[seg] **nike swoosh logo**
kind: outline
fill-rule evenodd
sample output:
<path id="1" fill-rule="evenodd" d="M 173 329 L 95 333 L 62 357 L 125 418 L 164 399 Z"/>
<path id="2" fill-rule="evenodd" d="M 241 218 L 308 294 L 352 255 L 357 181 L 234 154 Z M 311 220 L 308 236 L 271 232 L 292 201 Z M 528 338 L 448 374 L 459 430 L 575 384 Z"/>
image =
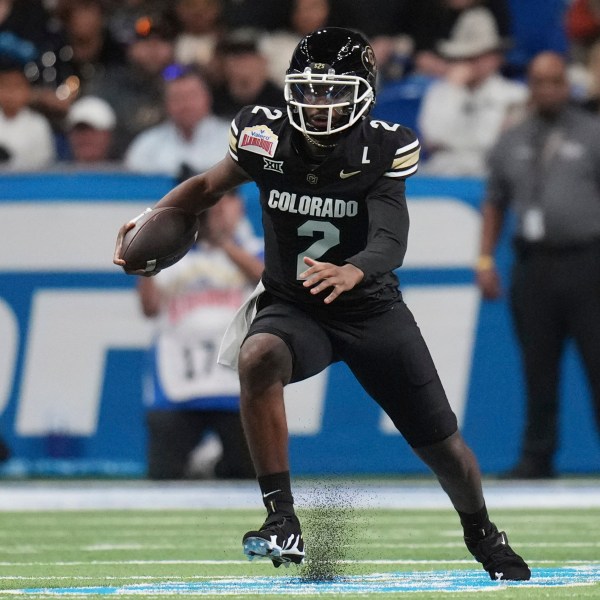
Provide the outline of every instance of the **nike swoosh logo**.
<path id="1" fill-rule="evenodd" d="M 344 170 L 341 170 L 339 175 L 341 179 L 345 179 L 351 177 L 360 173 L 362 171 L 347 172 L 349 173 L 344 172 Z"/>
<path id="2" fill-rule="evenodd" d="M 271 495 L 282 491 L 281 489 L 278 489 L 267 493 L 263 493 L 263 498 L 266 498 Z"/>

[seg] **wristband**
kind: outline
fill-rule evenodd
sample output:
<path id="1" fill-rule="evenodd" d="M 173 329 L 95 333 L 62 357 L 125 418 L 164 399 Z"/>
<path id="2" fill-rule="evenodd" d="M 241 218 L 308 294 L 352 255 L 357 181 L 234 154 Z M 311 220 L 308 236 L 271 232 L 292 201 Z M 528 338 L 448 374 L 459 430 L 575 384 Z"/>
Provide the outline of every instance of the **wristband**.
<path id="1" fill-rule="evenodd" d="M 475 267 L 477 271 L 483 271 L 493 269 L 495 266 L 495 261 L 493 255 L 481 255 L 478 259 Z"/>

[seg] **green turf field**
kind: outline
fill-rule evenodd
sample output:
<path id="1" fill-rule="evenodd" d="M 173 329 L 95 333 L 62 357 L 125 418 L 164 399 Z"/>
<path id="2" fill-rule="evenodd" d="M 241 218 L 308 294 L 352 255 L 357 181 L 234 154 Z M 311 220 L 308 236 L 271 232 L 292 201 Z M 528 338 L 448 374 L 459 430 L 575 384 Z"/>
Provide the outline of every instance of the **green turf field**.
<path id="1" fill-rule="evenodd" d="M 443 598 L 516 599 L 600 598 L 600 509 L 509 510 L 493 511 L 493 519 L 508 532 L 511 545 L 528 560 L 533 570 L 532 586 L 492 582 L 471 559 L 462 542 L 460 528 L 454 513 L 449 510 L 372 510 L 341 508 L 301 509 L 307 544 L 307 565 L 276 570 L 266 561 L 247 562 L 241 551 L 241 534 L 261 523 L 262 511 L 214 510 L 4 512 L 0 514 L 0 597 L 46 598 L 161 598 L 172 596 L 212 598 L 263 598 L 269 595 L 302 599 L 326 596 L 347 599 L 393 598 L 436 599 Z"/>

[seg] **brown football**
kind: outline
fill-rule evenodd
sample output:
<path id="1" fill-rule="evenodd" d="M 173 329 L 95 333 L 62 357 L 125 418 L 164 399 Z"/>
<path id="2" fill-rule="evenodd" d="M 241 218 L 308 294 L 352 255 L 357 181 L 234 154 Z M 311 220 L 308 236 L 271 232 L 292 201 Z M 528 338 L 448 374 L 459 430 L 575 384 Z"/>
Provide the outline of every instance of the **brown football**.
<path id="1" fill-rule="evenodd" d="M 126 262 L 126 271 L 143 270 L 150 275 L 170 266 L 180 260 L 189 250 L 196 241 L 198 233 L 198 219 L 195 215 L 176 207 L 160 207 L 144 213 L 137 218 L 135 226 L 126 233 L 122 242 L 121 256 Z"/>

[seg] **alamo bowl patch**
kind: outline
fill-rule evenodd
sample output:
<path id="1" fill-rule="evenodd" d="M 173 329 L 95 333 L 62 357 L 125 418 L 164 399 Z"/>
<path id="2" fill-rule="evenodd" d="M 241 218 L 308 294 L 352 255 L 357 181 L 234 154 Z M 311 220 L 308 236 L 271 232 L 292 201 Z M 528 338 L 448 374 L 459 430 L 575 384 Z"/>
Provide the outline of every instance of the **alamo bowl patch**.
<path id="1" fill-rule="evenodd" d="M 245 150 L 256 153 L 260 155 L 273 158 L 278 142 L 278 136 L 268 127 L 264 125 L 255 125 L 257 126 L 247 127 L 242 130 L 238 147 Z"/>

